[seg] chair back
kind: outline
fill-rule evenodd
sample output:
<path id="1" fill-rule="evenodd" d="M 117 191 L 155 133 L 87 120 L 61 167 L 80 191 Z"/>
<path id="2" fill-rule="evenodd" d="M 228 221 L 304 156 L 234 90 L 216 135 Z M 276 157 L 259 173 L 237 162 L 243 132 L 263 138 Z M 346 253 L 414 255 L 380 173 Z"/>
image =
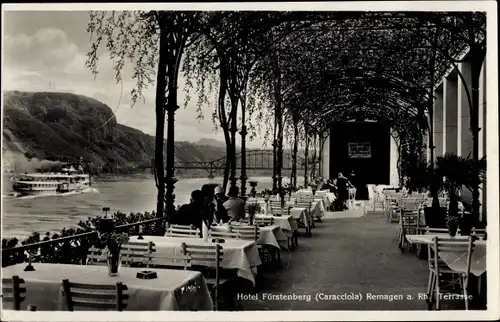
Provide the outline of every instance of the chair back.
<path id="1" fill-rule="evenodd" d="M 270 198 L 269 202 L 269 206 L 271 209 L 274 208 L 281 208 L 281 201 L 279 200 L 271 200 Z"/>
<path id="2" fill-rule="evenodd" d="M 182 225 L 171 225 L 167 227 L 165 236 L 168 237 L 174 237 L 193 238 L 200 238 L 200 230 L 191 225 L 192 226 Z"/>
<path id="3" fill-rule="evenodd" d="M 102 254 L 103 250 L 94 246 L 91 246 L 88 251 L 87 257 L 87 261 L 83 264 L 92 265 L 105 265 L 106 263 L 106 259 L 104 255 Z"/>
<path id="4" fill-rule="evenodd" d="M 275 216 L 286 216 L 290 215 L 290 213 L 291 207 L 283 207 L 285 208 L 277 207 L 271 207 L 270 209 L 270 213 Z"/>
<path id="5" fill-rule="evenodd" d="M 236 226 L 231 226 L 231 231 L 237 234 L 237 238 L 239 239 L 250 240 L 257 240 L 260 234 L 260 230 L 259 227 L 255 226 L 243 225 L 238 225 Z"/>
<path id="6" fill-rule="evenodd" d="M 93 284 L 73 283 L 66 279 L 62 281 L 63 290 L 68 311 L 73 311 L 77 308 L 81 308 L 95 310 L 110 310 L 123 311 L 127 306 L 126 302 L 130 296 L 125 292 L 128 290 L 127 286 L 119 282 L 114 285 Z"/>
<path id="7" fill-rule="evenodd" d="M 135 264 L 141 264 L 148 265 L 151 259 L 151 254 L 156 251 L 154 242 L 143 242 L 135 241 L 131 242 L 121 245 L 121 260 L 123 265 L 127 265 L 129 266 Z"/>
<path id="8" fill-rule="evenodd" d="M 471 235 L 477 236 L 483 238 L 486 236 L 487 232 L 487 230 L 485 229 L 479 229 L 474 227 L 472 230 Z"/>
<path id="9" fill-rule="evenodd" d="M 402 198 L 399 205 L 401 210 L 408 211 L 417 211 L 421 208 L 423 200 L 419 198 Z"/>
<path id="10" fill-rule="evenodd" d="M 254 225 L 261 227 L 266 226 L 270 226 L 274 224 L 274 218 L 272 217 L 257 217 L 255 218 L 254 219 Z"/>
<path id="11" fill-rule="evenodd" d="M 297 199 L 294 207 L 305 208 L 309 211 L 311 210 L 312 202 L 312 200 Z"/>
<path id="12" fill-rule="evenodd" d="M 461 254 L 467 254 L 466 263 L 466 268 L 465 272 L 461 272 L 468 277 L 470 273 L 472 253 L 474 244 L 474 237 L 470 236 L 467 240 L 461 239 L 442 237 L 434 237 L 432 245 L 431 243 L 431 248 L 434 253 L 434 266 L 437 272 L 438 277 L 439 275 L 439 270 L 440 254 L 445 252 L 449 252 Z M 467 285 L 462 286 L 467 288 Z"/>
<path id="13" fill-rule="evenodd" d="M 220 280 L 220 269 L 221 263 L 223 259 L 223 248 L 220 244 L 196 245 L 185 244 L 182 250 L 184 254 L 191 256 L 191 262 L 193 266 L 199 266 L 197 267 L 207 268 L 211 270 L 215 270 L 215 284 L 214 309 L 218 311 L 218 296 Z"/>
<path id="14" fill-rule="evenodd" d="M 408 212 L 404 212 L 403 210 L 400 217 L 401 223 L 400 223 L 403 230 L 405 234 L 412 234 L 410 233 L 418 234 L 420 231 L 420 217 L 418 213 Z"/>
<path id="15" fill-rule="evenodd" d="M 239 237 L 238 236 L 237 232 L 232 231 L 231 226 L 227 227 L 228 226 L 212 226 L 209 231 L 209 237 L 212 238 L 229 238 L 236 239 Z"/>
<path id="16" fill-rule="evenodd" d="M 10 278 L 2 278 L 2 301 L 5 302 L 12 303 L 13 310 L 21 310 L 21 303 L 25 300 L 26 294 L 26 288 L 24 279 L 23 279 L 18 276 L 13 276 Z"/>

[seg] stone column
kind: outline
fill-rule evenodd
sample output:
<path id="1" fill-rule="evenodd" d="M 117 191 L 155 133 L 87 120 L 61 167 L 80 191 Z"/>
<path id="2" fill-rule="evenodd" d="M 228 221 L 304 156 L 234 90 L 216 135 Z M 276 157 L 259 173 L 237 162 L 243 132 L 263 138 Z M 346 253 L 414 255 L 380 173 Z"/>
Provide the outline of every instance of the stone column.
<path id="1" fill-rule="evenodd" d="M 443 83 L 443 102 L 444 100 L 443 109 L 444 122 L 443 129 L 444 127 L 443 144 L 443 153 L 457 153 L 457 110 L 457 82 L 456 75 L 450 75 L 446 77 Z"/>
<path id="2" fill-rule="evenodd" d="M 468 96 L 472 94 L 472 90 L 471 69 L 470 62 L 466 61 L 459 64 L 458 68 L 463 77 L 464 78 L 458 77 L 457 82 L 457 135 L 457 155 L 465 157 L 470 156 L 472 159 L 472 150 L 473 143 L 472 138 L 472 134 L 470 130 L 470 106 Z"/>
<path id="3" fill-rule="evenodd" d="M 435 95 L 434 106 L 434 118 L 433 122 L 434 144 L 435 147 L 434 152 L 434 157 L 442 156 L 444 153 L 443 146 L 444 148 L 444 116 L 443 111 L 444 113 L 443 94 L 443 86 L 440 86 L 433 95 Z"/>

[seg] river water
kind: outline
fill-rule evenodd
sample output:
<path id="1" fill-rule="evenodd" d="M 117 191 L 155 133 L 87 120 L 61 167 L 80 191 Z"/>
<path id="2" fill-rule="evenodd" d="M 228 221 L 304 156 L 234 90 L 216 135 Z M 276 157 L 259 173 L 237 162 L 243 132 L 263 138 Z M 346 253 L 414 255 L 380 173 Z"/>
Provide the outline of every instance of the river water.
<path id="1" fill-rule="evenodd" d="M 125 213 L 152 211 L 156 208 L 156 187 L 153 178 L 128 178 L 118 177 L 93 181 L 92 189 L 86 193 L 33 197 L 14 197 L 9 178 L 5 175 L 3 179 L 2 204 L 2 238 L 15 237 L 21 239 L 28 236 L 33 232 L 38 232 L 42 234 L 46 232 L 57 232 L 64 228 L 75 227 L 80 220 L 102 214 L 102 207 L 109 207 L 112 212 L 120 211 Z M 222 178 L 209 179 L 205 178 L 197 178 L 195 179 L 182 179 L 177 182 L 175 190 L 176 204 L 183 204 L 189 202 L 191 191 L 201 188 L 204 183 L 222 183 Z M 258 181 L 257 191 L 272 187 L 272 179 L 268 177 L 253 177 L 248 180 Z M 304 178 L 298 177 L 298 184 L 302 183 Z M 288 183 L 289 179 L 284 177 L 283 184 Z M 252 188 L 247 186 L 248 191 Z"/>

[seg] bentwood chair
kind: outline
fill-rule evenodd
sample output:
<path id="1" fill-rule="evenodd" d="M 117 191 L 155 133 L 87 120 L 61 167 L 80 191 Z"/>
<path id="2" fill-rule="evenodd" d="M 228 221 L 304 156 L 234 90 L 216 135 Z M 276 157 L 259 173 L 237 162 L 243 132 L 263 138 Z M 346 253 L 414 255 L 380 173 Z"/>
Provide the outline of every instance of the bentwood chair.
<path id="1" fill-rule="evenodd" d="M 73 311 L 78 308 L 96 310 L 111 310 L 122 311 L 126 308 L 129 295 L 125 293 L 128 289 L 127 286 L 119 282 L 114 285 L 93 284 L 73 283 L 66 279 L 65 278 L 62 282 L 64 298 L 66 299 L 67 311 Z"/>
<path id="2" fill-rule="evenodd" d="M 471 261 L 475 237 L 471 236 L 467 240 L 451 238 L 443 238 L 435 237 L 431 245 L 431 249 L 433 252 L 433 258 L 429 257 L 429 268 L 430 272 L 429 291 L 429 301 L 428 299 L 429 308 L 431 308 L 435 298 L 435 306 L 436 310 L 440 310 L 440 305 L 441 295 L 445 293 L 442 282 L 447 280 L 443 279 L 444 274 L 459 275 L 458 281 L 461 287 L 461 291 L 464 301 L 466 310 L 469 310 L 468 285 L 471 265 Z M 440 253 L 451 252 L 461 254 L 466 254 L 466 264 L 465 271 L 456 271 L 448 267 L 440 258 Z M 452 281 L 453 286 L 455 286 L 455 278 Z"/>
<path id="3" fill-rule="evenodd" d="M 21 304 L 25 299 L 26 292 L 26 288 L 24 279 L 23 279 L 18 276 L 13 276 L 10 278 L 2 278 L 2 302 L 12 303 L 12 308 L 15 310 L 21 310 Z"/>

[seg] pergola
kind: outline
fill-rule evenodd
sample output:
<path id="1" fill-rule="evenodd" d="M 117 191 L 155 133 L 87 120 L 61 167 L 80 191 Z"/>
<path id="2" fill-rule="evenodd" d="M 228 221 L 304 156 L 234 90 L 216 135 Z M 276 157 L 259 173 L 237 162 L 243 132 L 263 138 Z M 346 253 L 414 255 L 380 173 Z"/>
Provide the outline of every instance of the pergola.
<path id="1" fill-rule="evenodd" d="M 479 12 L 261 12 L 256 11 L 228 12 L 176 12 L 151 11 L 147 12 L 122 13 L 106 18 L 106 14 L 93 13 L 89 30 L 107 39 L 108 47 L 118 61 L 130 60 L 138 66 L 135 76 L 139 85 L 134 98 L 140 97 L 143 86 L 156 72 L 157 100 L 156 105 L 158 138 L 156 149 L 156 162 L 158 193 L 157 214 L 163 214 L 163 200 L 168 211 L 173 211 L 175 179 L 174 158 L 174 118 L 177 107 L 177 80 L 180 70 L 198 86 L 202 103 L 207 89 L 218 90 L 219 97 L 214 114 L 225 134 L 228 154 L 224 183 L 236 184 L 236 161 L 236 138 L 238 131 L 241 137 L 242 154 L 246 151 L 248 112 L 254 97 L 268 103 L 269 113 L 274 115 L 275 186 L 281 190 L 281 171 L 283 155 L 283 133 L 287 127 L 294 127 L 296 142 L 298 133 L 303 132 L 308 143 L 310 137 L 320 134 L 330 122 L 361 118 L 387 121 L 393 128 L 409 140 L 419 134 L 412 147 L 423 149 L 425 135 L 429 135 L 431 159 L 431 167 L 434 161 L 433 148 L 433 91 L 437 80 L 450 68 L 457 68 L 458 58 L 466 50 L 472 63 L 472 85 L 470 89 L 471 131 L 475 141 L 473 157 L 477 162 L 478 106 L 477 90 L 480 72 L 486 49 L 486 14 Z M 242 194 L 246 191 L 246 163 L 243 157 L 240 180 Z M 163 130 L 165 126 L 167 116 L 167 139 L 166 168 L 163 162 Z M 115 34 L 125 31 L 134 36 L 126 41 L 116 40 Z M 476 202 L 472 211 L 478 212 L 478 181 L 473 193 Z M 96 48 L 91 54 L 90 65 L 95 67 Z"/>

